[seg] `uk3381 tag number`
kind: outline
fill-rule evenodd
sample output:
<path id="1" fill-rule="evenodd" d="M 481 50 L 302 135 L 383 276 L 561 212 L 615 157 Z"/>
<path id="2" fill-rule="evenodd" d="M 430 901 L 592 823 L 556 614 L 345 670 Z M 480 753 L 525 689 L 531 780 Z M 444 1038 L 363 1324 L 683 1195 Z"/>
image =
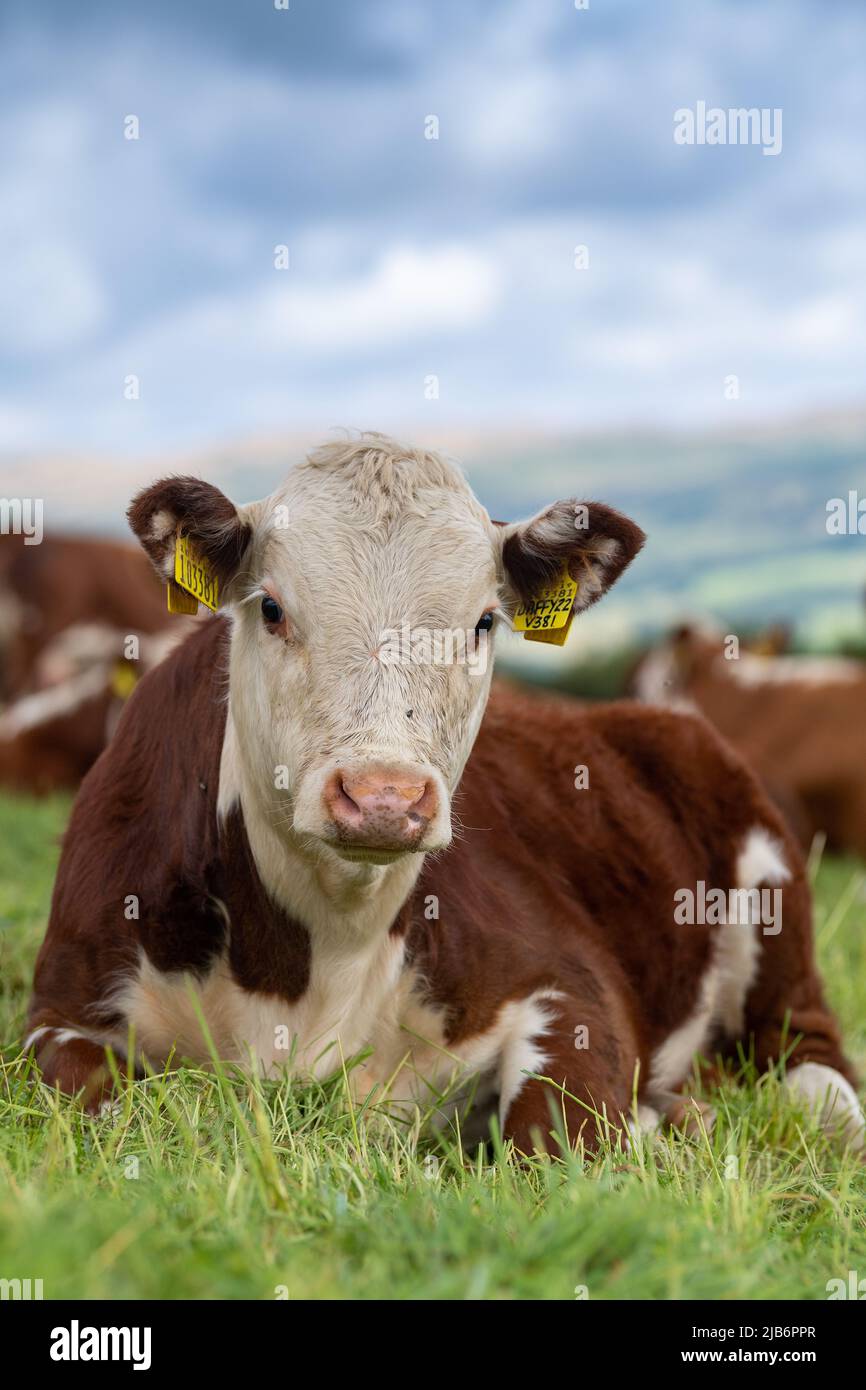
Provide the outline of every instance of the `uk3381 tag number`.
<path id="1" fill-rule="evenodd" d="M 213 611 L 217 611 L 219 599 L 219 588 L 217 578 L 198 554 L 186 536 L 178 536 L 176 540 L 174 577 L 176 583 L 190 595 Z"/>

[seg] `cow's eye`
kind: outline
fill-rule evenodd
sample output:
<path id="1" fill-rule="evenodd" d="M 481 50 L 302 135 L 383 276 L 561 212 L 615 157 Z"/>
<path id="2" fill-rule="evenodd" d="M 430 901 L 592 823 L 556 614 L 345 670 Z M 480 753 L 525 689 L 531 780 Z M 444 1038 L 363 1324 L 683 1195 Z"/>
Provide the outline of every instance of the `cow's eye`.
<path id="1" fill-rule="evenodd" d="M 491 611 L 483 614 L 476 626 L 476 632 L 486 632 L 492 629 L 494 622 L 494 613 Z"/>
<path id="2" fill-rule="evenodd" d="M 266 623 L 270 626 L 274 626 L 278 625 L 282 622 L 284 614 L 282 609 L 275 599 L 269 595 L 265 595 L 262 600 L 261 606 L 262 615 Z"/>

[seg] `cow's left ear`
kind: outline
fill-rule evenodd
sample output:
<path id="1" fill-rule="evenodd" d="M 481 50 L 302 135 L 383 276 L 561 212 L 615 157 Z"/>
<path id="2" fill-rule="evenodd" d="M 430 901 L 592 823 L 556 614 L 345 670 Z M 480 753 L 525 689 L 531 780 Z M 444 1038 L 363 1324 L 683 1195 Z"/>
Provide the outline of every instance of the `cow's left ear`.
<path id="1" fill-rule="evenodd" d="M 189 538 L 198 553 L 209 565 L 222 587 L 227 586 L 236 574 L 253 535 L 251 523 L 220 490 L 208 483 L 192 477 L 170 477 L 158 481 L 138 494 L 133 500 L 127 512 L 129 523 L 160 577 L 167 582 L 174 574 L 175 538 L 179 531 Z"/>
<path id="2" fill-rule="evenodd" d="M 582 611 L 603 595 L 619 577 L 638 552 L 646 539 L 644 532 L 626 516 L 601 503 L 564 500 L 555 503 L 528 521 L 506 525 L 499 533 L 505 584 L 516 599 L 530 603 L 546 585 L 557 580 L 565 565 L 579 586 L 574 605 L 575 611 Z"/>

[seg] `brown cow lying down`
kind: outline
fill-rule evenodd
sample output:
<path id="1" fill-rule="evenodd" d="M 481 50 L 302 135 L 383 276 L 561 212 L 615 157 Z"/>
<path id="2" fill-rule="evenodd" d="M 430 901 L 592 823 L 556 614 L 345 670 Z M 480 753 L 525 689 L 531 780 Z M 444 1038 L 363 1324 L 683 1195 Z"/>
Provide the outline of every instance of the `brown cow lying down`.
<path id="1" fill-rule="evenodd" d="M 124 702 L 140 675 L 154 667 L 177 644 L 194 620 L 180 618 L 177 627 L 151 636 L 134 634 L 139 650 L 135 660 L 125 660 L 130 634 L 103 624 L 75 624 L 58 635 L 42 650 L 31 673 L 31 690 L 0 710 L 0 788 L 37 795 L 77 787 L 111 737 Z"/>
<path id="2" fill-rule="evenodd" d="M 33 688 L 35 669 L 45 649 L 72 625 L 100 624 L 127 633 L 157 633 L 167 626 L 166 599 L 139 549 L 126 543 L 72 536 L 47 536 L 37 545 L 28 544 L 24 536 L 0 535 L 0 701 L 11 701 Z"/>
<path id="3" fill-rule="evenodd" d="M 860 660 L 796 655 L 769 656 L 742 649 L 736 659 L 725 656 L 730 647 L 723 634 L 685 625 L 641 661 L 632 677 L 631 692 L 647 703 L 699 709 L 738 750 L 756 772 L 804 845 L 808 847 L 817 832 L 826 835 L 829 848 L 866 855 L 866 729 L 862 720 L 866 704 L 866 668 Z"/>
<path id="4" fill-rule="evenodd" d="M 239 508 L 196 479 L 165 479 L 136 497 L 130 522 L 163 578 L 169 574 L 178 527 L 220 578 L 223 608 L 137 686 L 111 744 L 83 784 L 68 830 L 29 1016 L 29 1038 L 46 1080 L 95 1107 L 106 1093 L 104 1045 L 159 1066 L 172 1054 L 208 1061 L 194 994 L 220 1055 L 274 1073 L 334 1074 L 344 1058 L 368 1054 L 350 1073 L 358 1094 L 447 1110 L 441 1093 L 474 1087 L 477 1115 L 497 1106 L 503 1131 L 525 1153 L 551 1133 L 551 1099 L 574 1139 L 597 1143 L 597 1114 L 619 1127 L 669 1113 L 696 1054 L 750 1040 L 762 1069 L 788 1052 L 788 1082 L 853 1144 L 863 1144 L 863 1120 L 814 962 L 808 889 L 798 848 L 742 763 L 698 718 L 626 705 L 588 710 L 499 691 L 488 701 L 490 671 L 463 661 L 385 659 L 393 630 L 484 632 L 568 565 L 579 579 L 578 607 L 587 607 L 622 573 L 645 539 L 633 522 L 600 504 L 555 503 L 528 522 L 496 527 L 455 470 L 437 457 L 371 436 L 319 449 L 266 501 Z M 757 888 L 743 914 L 703 910 L 707 892 L 727 897 Z"/>

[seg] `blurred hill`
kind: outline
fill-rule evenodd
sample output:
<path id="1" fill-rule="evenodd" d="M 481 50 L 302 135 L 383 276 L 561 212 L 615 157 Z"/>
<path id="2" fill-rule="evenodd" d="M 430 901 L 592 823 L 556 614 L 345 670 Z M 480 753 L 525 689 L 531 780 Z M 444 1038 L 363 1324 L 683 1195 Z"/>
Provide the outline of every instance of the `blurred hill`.
<path id="1" fill-rule="evenodd" d="M 795 624 L 799 645 L 829 648 L 860 641 L 866 622 L 862 599 L 866 582 L 866 536 L 829 536 L 826 529 L 826 503 L 866 484 L 866 409 L 764 426 L 703 433 L 543 434 L 518 427 L 496 432 L 441 432 L 389 424 L 395 433 L 459 457 L 478 495 L 499 520 L 527 515 L 560 495 L 603 500 L 629 513 L 649 534 L 645 550 L 611 595 L 577 624 L 565 653 L 512 639 L 507 648 L 511 660 L 556 672 L 589 650 L 610 652 L 637 643 L 686 616 L 709 615 L 737 630 L 782 620 Z M 71 530 L 116 535 L 125 533 L 124 511 L 132 491 L 162 473 L 188 471 L 207 477 L 240 502 L 263 496 L 320 435 L 301 431 L 277 438 L 255 439 L 175 457 L 109 458 L 9 455 L 0 464 L 0 494 L 44 497 L 46 530 Z"/>

